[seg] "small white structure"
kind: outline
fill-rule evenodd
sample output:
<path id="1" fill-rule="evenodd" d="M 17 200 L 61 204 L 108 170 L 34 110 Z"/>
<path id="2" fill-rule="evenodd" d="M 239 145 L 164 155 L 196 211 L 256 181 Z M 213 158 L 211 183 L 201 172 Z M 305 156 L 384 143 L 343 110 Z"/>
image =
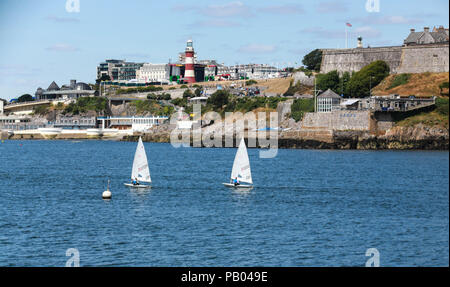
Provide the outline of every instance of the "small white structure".
<path id="1" fill-rule="evenodd" d="M 208 97 L 205 96 L 201 97 L 195 97 L 188 100 L 193 104 L 202 104 L 202 105 L 207 103 Z"/>
<path id="2" fill-rule="evenodd" d="M 4 110 L 3 106 L 4 108 L 4 103 L 1 99 L 0 101 L 0 115 L 3 115 Z"/>
<path id="3" fill-rule="evenodd" d="M 328 90 L 324 92 L 317 97 L 317 112 L 331 112 L 331 111 L 339 109 L 341 98 L 341 97 L 330 89 L 328 89 Z"/>
<path id="4" fill-rule="evenodd" d="M 112 195 L 112 194 L 109 187 L 110 183 L 109 179 L 108 182 L 107 190 L 102 193 L 102 198 L 105 199 L 111 199 Z"/>
<path id="5" fill-rule="evenodd" d="M 97 120 L 101 122 L 101 126 L 103 130 L 110 128 L 121 130 L 130 130 L 130 129 L 134 132 L 144 132 L 150 129 L 154 126 L 162 123 L 167 120 L 168 120 L 168 116 L 158 116 L 140 117 L 136 117 L 98 117 Z"/>

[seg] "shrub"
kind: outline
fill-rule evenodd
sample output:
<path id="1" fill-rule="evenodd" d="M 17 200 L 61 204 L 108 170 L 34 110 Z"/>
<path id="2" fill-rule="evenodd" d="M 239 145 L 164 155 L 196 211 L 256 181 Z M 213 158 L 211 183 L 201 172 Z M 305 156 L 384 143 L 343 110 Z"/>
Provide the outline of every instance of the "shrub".
<path id="1" fill-rule="evenodd" d="M 360 98 L 368 97 L 370 94 L 370 87 L 373 88 L 378 85 L 381 81 L 389 75 L 389 71 L 390 69 L 387 63 L 383 61 L 376 61 L 364 67 L 359 71 L 354 74 L 351 78 L 348 84 L 346 94 L 351 97 Z"/>
<path id="2" fill-rule="evenodd" d="M 152 100 L 169 100 L 171 99 L 171 95 L 169 93 L 165 93 L 159 94 L 158 95 L 153 93 L 151 93 L 147 95 L 147 99 Z"/>
<path id="3" fill-rule="evenodd" d="M 449 114 L 449 99 L 447 98 L 437 98 L 436 101 L 436 111 L 440 114 L 446 116 L 450 115 Z"/>
<path id="4" fill-rule="evenodd" d="M 407 84 L 409 80 L 411 75 L 406 73 L 405 74 L 401 74 L 395 75 L 393 80 L 388 88 L 389 89 L 391 89 L 401 85 Z"/>
<path id="5" fill-rule="evenodd" d="M 78 99 L 77 99 L 76 103 L 72 103 L 67 106 L 64 110 L 64 113 L 78 114 L 87 112 L 88 111 L 95 111 L 99 113 L 106 113 L 108 109 L 108 103 L 106 98 L 100 97 L 83 97 Z"/>
<path id="6" fill-rule="evenodd" d="M 219 109 L 221 108 L 228 103 L 229 97 L 229 93 L 226 91 L 222 90 L 218 90 L 210 96 L 207 101 L 207 104 L 211 104 L 214 108 Z"/>
<path id="7" fill-rule="evenodd" d="M 189 89 L 188 89 L 186 90 L 185 90 L 183 94 L 183 98 L 190 98 L 194 97 L 194 96 L 193 92 Z"/>
<path id="8" fill-rule="evenodd" d="M 307 112 L 314 112 L 314 99 L 295 99 L 291 107 L 291 117 L 297 122 L 303 119 L 304 114 Z"/>
<path id="9" fill-rule="evenodd" d="M 157 101 L 153 100 L 139 100 L 132 102 L 131 105 L 135 106 L 137 114 L 140 114 L 149 113 L 153 115 L 160 116 L 167 116 L 172 114 L 174 110 L 173 106 L 159 105 Z"/>
<path id="10" fill-rule="evenodd" d="M 252 84 L 257 84 L 257 81 L 253 80 L 248 80 L 247 82 L 246 80 L 246 85 L 249 86 L 254 85 Z"/>
<path id="11" fill-rule="evenodd" d="M 46 115 L 48 113 L 49 109 L 49 107 L 45 105 L 38 105 L 40 106 L 36 106 L 33 110 L 33 113 L 37 115 Z"/>

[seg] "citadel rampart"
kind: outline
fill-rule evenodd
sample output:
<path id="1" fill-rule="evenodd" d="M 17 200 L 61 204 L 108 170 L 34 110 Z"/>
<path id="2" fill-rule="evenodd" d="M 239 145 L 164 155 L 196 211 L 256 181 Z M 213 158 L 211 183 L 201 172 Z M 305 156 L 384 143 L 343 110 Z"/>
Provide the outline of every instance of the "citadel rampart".
<path id="1" fill-rule="evenodd" d="M 336 69 L 339 72 L 354 72 L 358 71 L 368 64 L 378 60 L 382 60 L 388 63 L 392 73 L 395 73 L 400 65 L 402 52 L 402 46 L 395 46 L 391 47 L 364 48 L 344 49 L 326 49 L 322 50 L 323 54 L 321 68 L 321 73 L 327 73 Z"/>
<path id="2" fill-rule="evenodd" d="M 341 72 L 355 72 L 374 61 L 382 60 L 388 63 L 392 73 L 412 73 L 435 72 L 449 72 L 449 45 L 447 44 L 420 45 L 365 48 L 343 49 L 324 49 L 322 58 L 321 73 L 327 73 L 334 70 Z"/>

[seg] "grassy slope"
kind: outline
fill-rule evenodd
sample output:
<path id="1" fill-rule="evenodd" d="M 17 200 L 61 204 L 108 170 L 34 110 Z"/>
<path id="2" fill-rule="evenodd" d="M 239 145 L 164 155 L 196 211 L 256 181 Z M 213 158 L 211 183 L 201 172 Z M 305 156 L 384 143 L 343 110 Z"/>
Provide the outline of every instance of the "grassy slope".
<path id="1" fill-rule="evenodd" d="M 378 86 L 373 89 L 373 94 L 380 96 L 395 94 L 406 96 L 413 95 L 423 97 L 440 96 L 440 92 L 439 85 L 449 81 L 449 73 L 423 73 L 419 74 L 410 74 L 409 78 L 406 83 L 400 85 L 390 89 L 395 79 L 396 75 L 391 75 L 382 81 Z M 435 109 L 404 114 L 399 117 L 396 124 L 398 126 L 410 127 L 418 124 L 422 124 L 429 127 L 449 128 L 448 107 L 449 97 L 442 97 L 437 100 Z M 448 89 L 444 92 L 448 93 Z"/>
<path id="2" fill-rule="evenodd" d="M 396 94 L 403 95 L 407 96 L 412 95 L 423 97 L 439 96 L 440 92 L 439 85 L 444 82 L 449 82 L 449 73 L 422 73 L 420 74 L 410 74 L 410 77 L 407 83 L 390 89 L 389 88 L 394 80 L 396 75 L 390 75 L 385 79 L 376 87 L 372 91 L 374 95 L 384 96 L 385 95 Z"/>
<path id="3" fill-rule="evenodd" d="M 436 107 L 429 111 L 424 111 L 416 113 L 407 114 L 397 119 L 396 125 L 399 126 L 409 127 L 414 126 L 418 124 L 422 124 L 429 127 L 435 127 L 440 128 L 449 129 L 449 98 L 439 98 L 436 102 Z"/>

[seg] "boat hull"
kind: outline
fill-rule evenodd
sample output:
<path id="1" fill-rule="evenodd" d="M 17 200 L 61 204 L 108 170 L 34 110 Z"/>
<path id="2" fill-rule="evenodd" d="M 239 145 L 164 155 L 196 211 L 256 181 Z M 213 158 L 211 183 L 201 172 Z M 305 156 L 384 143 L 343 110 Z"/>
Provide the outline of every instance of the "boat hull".
<path id="1" fill-rule="evenodd" d="M 124 183 L 125 186 L 133 188 L 149 188 L 152 186 L 148 185 L 144 185 L 140 184 L 139 185 L 135 185 L 128 183 Z"/>
<path id="2" fill-rule="evenodd" d="M 244 185 L 242 184 L 236 185 L 228 183 L 223 183 L 224 186 L 231 188 L 253 188 L 253 185 Z"/>

